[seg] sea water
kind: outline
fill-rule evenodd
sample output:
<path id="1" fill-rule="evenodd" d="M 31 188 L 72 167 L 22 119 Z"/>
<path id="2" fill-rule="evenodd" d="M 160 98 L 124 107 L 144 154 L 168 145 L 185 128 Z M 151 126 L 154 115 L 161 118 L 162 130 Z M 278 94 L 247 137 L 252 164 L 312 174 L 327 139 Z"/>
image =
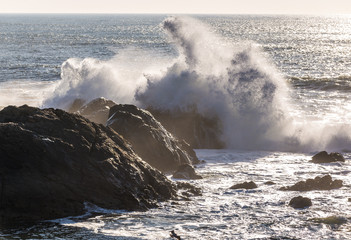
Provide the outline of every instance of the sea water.
<path id="1" fill-rule="evenodd" d="M 185 239 L 349 239 L 351 235 L 349 192 L 351 167 L 349 163 L 350 137 L 350 84 L 351 16 L 256 16 L 243 15 L 221 16 L 198 15 L 192 16 L 139 15 L 0 15 L 0 106 L 28 104 L 33 106 L 66 108 L 76 97 L 88 101 L 99 96 L 121 103 L 131 103 L 142 107 L 151 106 L 161 109 L 185 109 L 195 106 L 202 115 L 219 117 L 223 127 L 222 139 L 226 142 L 227 150 L 196 150 L 198 158 L 207 162 L 198 166 L 197 170 L 205 179 L 190 182 L 203 189 L 203 196 L 195 197 L 189 202 L 163 202 L 159 208 L 143 212 L 110 211 L 87 205 L 88 215 L 42 223 L 33 227 L 2 233 L 3 238 L 56 239 L 169 239 L 169 232 L 173 230 Z M 279 187 L 329 173 L 333 178 L 344 180 L 344 187 L 338 190 L 300 193 L 278 191 Z M 317 165 L 308 162 L 318 150 L 344 151 L 346 163 Z M 313 206 L 302 211 L 288 207 L 288 201 L 297 194 L 312 198 Z M 345 219 L 346 223 L 339 225 L 330 225 L 313 222 L 313 218 L 335 216 Z M 259 188 L 252 190 L 230 190 L 230 185 L 251 180 L 257 183 Z M 264 185 L 265 181 L 274 181 L 276 185 Z"/>

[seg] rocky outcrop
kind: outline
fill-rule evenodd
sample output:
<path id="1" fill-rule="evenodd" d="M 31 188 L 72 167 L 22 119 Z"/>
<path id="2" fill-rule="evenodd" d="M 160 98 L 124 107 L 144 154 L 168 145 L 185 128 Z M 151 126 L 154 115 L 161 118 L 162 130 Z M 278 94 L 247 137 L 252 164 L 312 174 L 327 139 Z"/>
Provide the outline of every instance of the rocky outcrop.
<path id="1" fill-rule="evenodd" d="M 162 171 L 173 171 L 183 164 L 190 164 L 199 162 L 193 150 L 189 151 L 189 146 L 184 147 L 185 143 L 179 141 L 160 124 L 148 111 L 138 108 L 133 105 L 123 105 L 119 104 L 111 107 L 107 124 L 110 127 L 127 139 L 132 145 L 132 147 L 141 158 L 152 166 Z"/>
<path id="2" fill-rule="evenodd" d="M 295 197 L 290 200 L 289 205 L 290 206 L 296 209 L 300 209 L 312 206 L 312 202 L 311 199 L 310 199 L 306 197 L 298 196 L 299 197 Z"/>
<path id="3" fill-rule="evenodd" d="M 229 188 L 232 189 L 253 189 L 257 188 L 257 185 L 252 181 L 248 182 L 247 182 L 236 184 Z"/>
<path id="4" fill-rule="evenodd" d="M 107 120 L 109 115 L 110 108 L 115 105 L 116 105 L 116 103 L 110 100 L 108 100 L 104 98 L 98 98 L 93 100 L 86 104 L 79 99 L 76 99 L 72 104 L 69 110 L 69 112 L 79 114 L 89 119 L 90 121 L 101 124 L 106 125 Z"/>
<path id="5" fill-rule="evenodd" d="M 200 114 L 195 110 L 184 111 L 178 110 L 173 111 L 163 110 L 159 110 L 152 108 L 146 109 L 151 112 L 156 119 L 170 132 L 179 139 L 183 139 L 190 144 L 191 148 L 198 149 L 217 149 L 224 148 L 225 144 L 221 141 L 220 137 L 222 133 L 221 125 L 218 119 L 214 118 L 209 118 L 204 116 Z"/>
<path id="6" fill-rule="evenodd" d="M 175 195 L 176 188 L 166 177 L 143 161 L 134 153 L 127 142 L 113 130 L 91 122 L 83 117 L 56 109 L 41 109 L 25 106 L 20 107 L 5 107 L 0 113 L 0 226 L 4 226 L 46 219 L 51 219 L 81 214 L 84 212 L 84 202 L 88 202 L 104 208 L 133 210 L 140 209 L 145 209 L 156 206 L 158 202 L 171 198 Z"/>
<path id="7" fill-rule="evenodd" d="M 308 179 L 305 181 L 301 181 L 292 186 L 284 187 L 280 188 L 280 190 L 287 191 L 302 191 L 323 190 L 329 190 L 341 188 L 343 184 L 342 180 L 332 180 L 332 178 L 330 175 L 326 175 L 322 177 L 317 176 L 313 179 Z"/>
<path id="8" fill-rule="evenodd" d="M 325 151 L 322 151 L 313 156 L 311 162 L 316 163 L 324 163 L 341 162 L 345 162 L 345 160 L 343 156 L 339 153 L 335 152 L 333 152 L 329 154 Z"/>
<path id="9" fill-rule="evenodd" d="M 183 164 L 182 166 L 181 164 L 173 175 L 172 177 L 178 179 L 189 179 L 187 180 L 194 179 L 202 179 L 202 176 L 198 175 L 195 171 L 194 167 L 189 164 Z"/>

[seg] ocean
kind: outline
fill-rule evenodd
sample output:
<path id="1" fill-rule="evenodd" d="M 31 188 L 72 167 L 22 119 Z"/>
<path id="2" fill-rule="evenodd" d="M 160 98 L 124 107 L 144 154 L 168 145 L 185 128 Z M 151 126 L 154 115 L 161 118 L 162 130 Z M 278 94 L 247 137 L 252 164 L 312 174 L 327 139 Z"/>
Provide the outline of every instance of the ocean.
<path id="1" fill-rule="evenodd" d="M 195 197 L 189 202 L 162 202 L 159 208 L 143 212 L 112 211 L 87 204 L 88 213 L 84 216 L 72 217 L 41 223 L 33 227 L 0 232 L 0 237 L 7 239 L 171 239 L 169 234 L 172 229 L 184 239 L 351 239 L 351 205 L 349 198 L 351 166 L 351 126 L 349 120 L 351 116 L 351 16 L 219 15 L 199 15 L 185 16 L 173 15 L 25 14 L 1 14 L 0 19 L 0 107 L 26 104 L 39 107 L 67 108 L 77 97 L 88 101 L 102 96 L 118 103 L 130 103 L 139 106 L 170 110 L 194 107 L 203 115 L 220 119 L 223 129 L 221 136 L 227 149 L 197 149 L 199 160 L 206 160 L 196 168 L 205 179 L 189 181 L 203 190 L 203 196 Z M 278 191 L 279 187 L 327 174 L 344 181 L 344 187 L 332 191 L 288 192 Z M 342 152 L 347 162 L 317 165 L 309 162 L 311 156 L 321 150 Z M 300 211 L 288 206 L 289 200 L 298 194 L 312 198 L 313 206 Z M 253 180 L 259 187 L 253 190 L 229 190 L 233 184 Z M 342 219 L 343 224 L 324 224 L 312 220 L 332 216 Z M 265 185 L 265 181 L 274 181 L 276 185 Z"/>

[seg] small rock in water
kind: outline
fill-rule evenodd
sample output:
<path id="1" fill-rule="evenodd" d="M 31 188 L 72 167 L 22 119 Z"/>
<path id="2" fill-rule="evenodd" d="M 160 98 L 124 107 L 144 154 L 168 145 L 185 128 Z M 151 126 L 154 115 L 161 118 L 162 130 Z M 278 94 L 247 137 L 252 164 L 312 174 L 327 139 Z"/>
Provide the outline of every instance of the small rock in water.
<path id="1" fill-rule="evenodd" d="M 263 184 L 268 185 L 274 185 L 277 184 L 272 181 L 268 181 Z"/>
<path id="2" fill-rule="evenodd" d="M 176 239 L 181 240 L 181 237 L 180 236 L 176 234 L 174 230 L 172 230 L 170 235 L 172 239 L 173 238 Z"/>
<path id="3" fill-rule="evenodd" d="M 196 173 L 194 167 L 189 164 L 182 164 L 184 165 L 179 166 L 175 173 L 174 173 L 172 177 L 178 179 L 202 179 L 202 177 Z"/>
<path id="4" fill-rule="evenodd" d="M 341 188 L 343 185 L 343 181 L 341 180 L 332 180 L 332 178 L 330 175 L 326 175 L 322 177 L 317 176 L 313 179 L 308 179 L 305 181 L 301 181 L 292 186 L 284 187 L 280 188 L 280 190 L 285 191 L 302 191 L 323 190 L 329 190 Z"/>
<path id="5" fill-rule="evenodd" d="M 297 197 L 295 197 L 290 200 L 289 205 L 290 206 L 296 209 L 300 209 L 312 206 L 312 202 L 311 199 L 305 197 L 299 196 Z"/>
<path id="6" fill-rule="evenodd" d="M 229 188 L 232 189 L 253 189 L 257 188 L 257 185 L 252 181 L 248 182 L 246 182 L 238 184 L 236 184 Z"/>
<path id="7" fill-rule="evenodd" d="M 347 219 L 343 217 L 335 216 L 329 216 L 331 217 L 319 218 L 313 218 L 309 220 L 317 223 L 320 223 L 332 225 L 339 225 L 343 224 L 347 222 Z"/>
<path id="8" fill-rule="evenodd" d="M 311 162 L 316 163 L 324 163 L 341 162 L 345 162 L 345 160 L 343 156 L 339 153 L 335 152 L 333 152 L 329 154 L 325 151 L 322 151 L 313 156 Z"/>

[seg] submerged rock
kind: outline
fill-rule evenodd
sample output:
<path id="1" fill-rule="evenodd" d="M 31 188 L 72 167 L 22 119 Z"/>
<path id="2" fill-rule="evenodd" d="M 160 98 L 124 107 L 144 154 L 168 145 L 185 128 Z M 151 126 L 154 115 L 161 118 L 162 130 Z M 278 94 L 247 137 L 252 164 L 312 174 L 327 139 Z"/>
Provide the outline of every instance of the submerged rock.
<path id="1" fill-rule="evenodd" d="M 138 108 L 133 105 L 123 105 L 119 104 L 111 107 L 108 120 L 107 125 L 119 133 L 129 141 L 132 145 L 132 147 L 141 158 L 152 166 L 162 171 L 171 171 L 176 170 L 181 164 L 190 164 L 199 162 L 194 151 L 187 146 L 184 147 L 185 143 L 179 141 L 160 124 L 148 111 Z"/>
<path id="2" fill-rule="evenodd" d="M 258 187 L 253 181 L 249 181 L 251 182 L 246 182 L 238 184 L 236 184 L 229 188 L 232 189 L 254 189 Z"/>
<path id="3" fill-rule="evenodd" d="M 178 111 L 159 110 L 152 108 L 147 108 L 159 122 L 170 132 L 179 139 L 184 139 L 192 148 L 197 149 L 217 149 L 224 148 L 225 144 L 220 140 L 221 133 L 222 135 L 221 125 L 218 119 L 214 118 L 209 118 L 204 116 L 200 114 L 195 110 L 183 111 L 178 110 Z"/>
<path id="4" fill-rule="evenodd" d="M 267 185 L 275 185 L 276 183 L 272 181 L 268 181 L 263 184 Z"/>
<path id="5" fill-rule="evenodd" d="M 312 202 L 311 199 L 310 199 L 306 197 L 298 196 L 299 197 L 295 197 L 290 200 L 289 205 L 290 206 L 296 209 L 300 209 L 312 206 Z"/>
<path id="6" fill-rule="evenodd" d="M 329 190 L 341 188 L 343 184 L 342 180 L 332 180 L 332 178 L 330 175 L 326 175 L 322 177 L 317 176 L 313 179 L 308 179 L 305 181 L 301 181 L 292 186 L 284 187 L 280 188 L 280 190 L 287 191 L 302 191 L 323 190 Z"/>
<path id="7" fill-rule="evenodd" d="M 333 216 L 329 216 L 331 217 L 319 218 L 313 218 L 309 220 L 316 223 L 321 223 L 331 225 L 339 225 L 347 223 L 347 219 L 345 217 Z"/>
<path id="8" fill-rule="evenodd" d="M 137 156 L 123 138 L 111 129 L 95 124 L 80 116 L 56 109 L 40 109 L 26 106 L 18 107 L 9 106 L 0 111 L 0 227 L 11 225 L 82 214 L 84 210 L 84 202 L 88 202 L 103 208 L 132 210 L 145 209 L 156 206 L 158 202 L 172 198 L 176 193 L 175 186 L 162 174 L 148 165 Z"/>
<path id="9" fill-rule="evenodd" d="M 316 163 L 324 163 L 341 162 L 345 162 L 345 160 L 343 156 L 339 153 L 335 152 L 333 152 L 329 154 L 325 151 L 322 151 L 313 156 L 311 162 Z"/>
<path id="10" fill-rule="evenodd" d="M 173 175 L 172 177 L 178 179 L 202 179 L 202 177 L 196 173 L 194 167 L 189 164 L 183 164 L 182 166 L 181 164 Z"/>
<path id="11" fill-rule="evenodd" d="M 91 121 L 97 123 L 105 125 L 108 119 L 110 108 L 115 105 L 116 105 L 116 103 L 112 101 L 101 97 L 93 100 L 86 104 L 82 103 L 82 100 L 78 99 L 75 100 L 71 106 L 69 110 L 69 112 L 76 113 L 81 115 L 87 118 Z"/>

